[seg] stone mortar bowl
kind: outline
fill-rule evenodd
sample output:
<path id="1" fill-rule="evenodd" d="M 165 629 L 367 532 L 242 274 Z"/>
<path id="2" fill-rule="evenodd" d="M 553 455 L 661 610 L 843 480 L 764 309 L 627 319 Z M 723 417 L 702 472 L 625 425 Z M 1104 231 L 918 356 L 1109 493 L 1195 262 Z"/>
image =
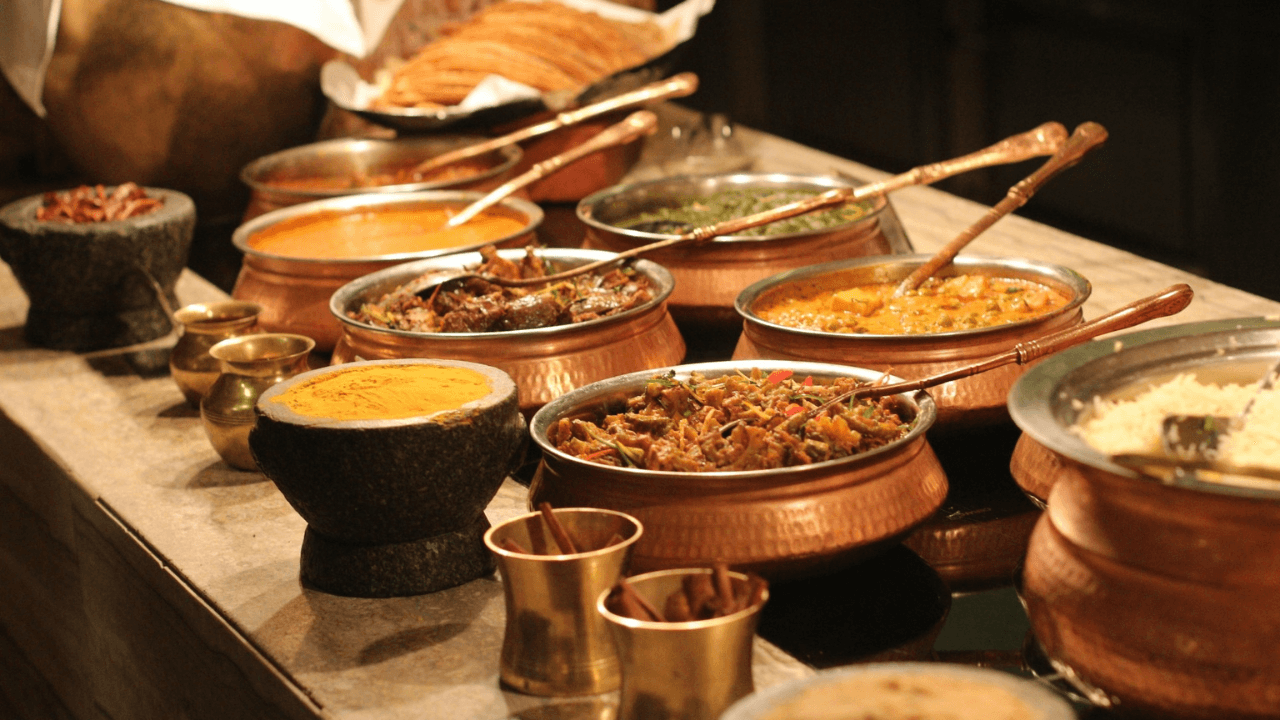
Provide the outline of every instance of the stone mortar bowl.
<path id="1" fill-rule="evenodd" d="M 0 209 L 0 258 L 7 262 L 30 301 L 25 330 L 26 339 L 34 345 L 60 350 L 89 351 L 141 343 L 163 336 L 172 330 L 170 315 L 161 302 L 160 292 L 171 309 L 178 307 L 173 288 L 188 259 L 196 218 L 195 205 L 189 196 L 173 190 L 144 187 L 147 196 L 164 200 L 163 205 L 153 212 L 118 221 L 79 223 L 37 220 L 37 212 L 45 196 L 36 194 L 13 202 Z"/>
<path id="2" fill-rule="evenodd" d="M 482 512 L 507 475 L 523 457 L 527 427 L 519 409 L 515 382 L 501 370 L 480 364 L 448 360 L 400 359 L 361 362 L 318 369 L 298 375 L 263 392 L 255 408 L 256 420 L 248 442 L 259 467 L 309 525 L 302 547 L 302 577 L 323 589 L 343 595 L 378 596 L 417 594 L 459 584 L 492 571 L 493 564 L 482 538 L 489 525 Z M 411 368 L 416 365 L 470 369 L 489 380 L 489 394 L 451 410 L 398 419 L 342 420 L 298 414 L 276 399 L 300 385 L 372 366 Z"/>

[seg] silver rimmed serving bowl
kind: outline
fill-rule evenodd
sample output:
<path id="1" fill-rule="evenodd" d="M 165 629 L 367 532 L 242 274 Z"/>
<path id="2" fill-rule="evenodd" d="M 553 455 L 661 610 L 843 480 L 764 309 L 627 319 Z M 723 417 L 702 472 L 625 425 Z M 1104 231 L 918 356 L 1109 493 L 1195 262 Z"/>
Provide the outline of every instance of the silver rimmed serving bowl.
<path id="1" fill-rule="evenodd" d="M 1280 355 L 1280 321 L 1251 318 L 1169 326 L 1120 336 L 1113 342 L 1087 343 L 1045 359 L 1020 379 L 1008 397 L 1012 418 L 1039 452 L 1048 453 L 1053 463 L 1034 465 L 1053 476 L 1039 481 L 1047 489 L 1047 508 L 1032 534 L 1022 576 L 1022 594 L 1035 635 L 1049 659 L 1098 691 L 1095 696 L 1134 712 L 1176 718 L 1274 718 L 1280 703 L 1280 552 L 1280 483 L 1239 485 L 1186 480 L 1162 482 L 1116 465 L 1071 429 L 1093 412 L 1094 398 L 1126 399 L 1180 374 L 1194 374 L 1200 383 L 1255 383 Z M 1020 484 L 1026 486 L 1016 459 L 1029 448 L 1020 443 L 1012 466 Z"/>
<path id="2" fill-rule="evenodd" d="M 628 397 L 642 393 L 650 380 L 671 370 L 677 379 L 688 379 L 693 371 L 711 379 L 740 372 L 788 370 L 821 382 L 849 376 L 869 382 L 881 376 L 879 372 L 830 364 L 765 360 L 704 363 L 628 374 L 579 388 L 545 405 L 531 420 L 531 435 L 542 451 L 542 460 L 531 486 L 532 503 L 547 501 L 557 507 L 588 506 L 619 510 L 639 518 L 646 532 L 636 546 L 631 565 L 636 572 L 727 562 L 736 569 L 752 569 L 775 579 L 811 575 L 843 567 L 893 544 L 935 512 L 947 493 L 947 479 L 924 435 L 936 418 L 936 407 L 927 393 L 896 396 L 904 413 L 913 417 L 907 434 L 884 446 L 860 454 L 808 465 L 753 471 L 690 472 L 658 471 L 593 463 L 559 451 L 548 438 L 548 429 L 562 418 L 611 410 Z"/>
<path id="3" fill-rule="evenodd" d="M 483 260 L 478 252 L 471 252 L 405 263 L 351 281 L 332 295 L 329 309 L 342 331 L 332 357 L 333 363 L 407 357 L 429 357 L 487 363 L 505 371 L 518 383 L 521 409 L 530 415 L 548 402 L 576 388 L 619 375 L 678 364 L 685 356 L 685 343 L 666 306 L 675 283 L 667 269 L 647 260 L 634 260 L 632 266 L 651 282 L 653 299 L 631 310 L 581 323 L 534 329 L 471 333 L 435 333 L 392 330 L 357 321 L 349 313 L 420 276 L 437 271 L 447 273 L 478 265 Z M 613 253 L 581 249 L 547 248 L 537 250 L 538 255 L 563 270 L 612 257 Z M 523 249 L 498 250 L 500 257 L 517 262 L 526 254 Z"/>
<path id="4" fill-rule="evenodd" d="M 952 370 L 1011 349 L 1017 343 L 1034 339 L 1082 322 L 1081 307 L 1092 291 L 1088 280 L 1066 267 L 1024 259 L 962 256 L 936 274 L 941 277 L 974 274 L 1039 282 L 1067 295 L 1069 302 L 1060 309 L 1019 322 L 975 329 L 914 335 L 877 335 L 819 331 L 783 326 L 760 318 L 755 309 L 763 300 L 814 286 L 835 288 L 900 281 L 930 258 L 926 255 L 860 258 L 823 263 L 772 276 L 747 287 L 736 299 L 735 308 L 743 322 L 743 332 L 733 354 L 734 360 L 766 359 L 829 362 L 883 370 L 908 379 L 917 379 Z M 1015 363 L 930 389 L 938 408 L 937 432 L 1008 422 L 1007 392 L 1027 368 Z"/>
<path id="5" fill-rule="evenodd" d="M 251 190 L 251 198 L 243 218 L 245 222 L 266 212 L 301 203 L 356 194 L 413 192 L 431 190 L 491 190 L 512 177 L 523 155 L 519 145 L 511 145 L 462 162 L 417 181 L 396 174 L 407 175 L 413 168 L 429 158 L 482 141 L 479 136 L 452 136 L 421 136 L 390 139 L 378 138 L 337 138 L 294 147 L 258 158 L 244 167 L 240 174 L 241 179 Z"/>
<path id="6" fill-rule="evenodd" d="M 382 212 L 432 212 L 447 209 L 455 212 L 483 197 L 483 193 L 468 191 L 428 191 L 356 195 L 302 203 L 263 214 L 241 225 L 233 234 L 232 243 L 245 255 L 232 294 L 235 299 L 255 302 L 264 307 L 258 323 L 265 331 L 296 333 L 315 339 L 317 351 L 330 352 L 341 334 L 340 324 L 329 311 L 329 301 L 334 292 L 352 280 L 401 263 L 459 252 L 474 251 L 487 244 L 508 247 L 530 243 L 544 215 L 539 206 L 519 198 L 507 198 L 490 210 L 519 221 L 519 229 L 496 237 L 484 237 L 456 246 L 426 248 L 416 251 L 379 254 L 375 251 L 361 252 L 357 248 L 341 257 L 299 256 L 274 253 L 256 247 L 255 236 L 279 227 L 304 228 L 313 222 L 317 228 L 337 218 L 369 227 L 360 232 L 372 242 L 379 237 L 378 218 Z"/>
<path id="7" fill-rule="evenodd" d="M 888 205 L 883 196 L 861 201 L 866 212 L 855 221 L 815 230 L 771 235 L 730 235 L 707 242 L 660 250 L 647 256 L 670 270 L 677 281 L 670 303 L 674 317 L 683 325 L 738 331 L 739 321 L 733 306 L 739 292 L 757 281 L 791 269 L 825 261 L 910 251 L 905 241 L 896 241 L 884 232 L 881 217 Z M 586 226 L 585 246 L 619 252 L 668 238 L 673 235 L 621 228 L 621 224 L 643 213 L 661 208 L 676 207 L 693 199 L 703 199 L 728 191 L 797 190 L 817 194 L 850 184 L 834 177 L 775 173 L 742 173 L 725 175 L 681 176 L 611 187 L 588 196 L 578 204 L 577 216 Z"/>

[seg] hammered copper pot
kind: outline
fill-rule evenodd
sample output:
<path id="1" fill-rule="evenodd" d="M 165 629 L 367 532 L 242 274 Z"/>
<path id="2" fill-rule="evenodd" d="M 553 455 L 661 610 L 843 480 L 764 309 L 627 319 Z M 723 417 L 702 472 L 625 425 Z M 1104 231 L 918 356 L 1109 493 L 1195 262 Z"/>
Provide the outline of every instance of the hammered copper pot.
<path id="1" fill-rule="evenodd" d="M 705 243 L 665 249 L 646 255 L 670 270 L 677 283 L 669 305 L 678 323 L 736 331 L 741 324 L 733 306 L 740 291 L 753 283 L 791 269 L 825 261 L 909 251 L 902 242 L 896 244 L 884 231 L 881 218 L 888 204 L 882 195 L 865 201 L 870 208 L 865 216 L 854 222 L 816 231 L 768 236 L 724 236 Z M 673 236 L 620 228 L 615 224 L 655 208 L 673 206 L 692 197 L 706 197 L 726 190 L 751 189 L 805 190 L 819 193 L 850 184 L 832 177 L 782 174 L 744 173 L 727 175 L 680 176 L 608 188 L 582 199 L 576 213 L 586 227 L 585 246 L 619 252 Z"/>
<path id="2" fill-rule="evenodd" d="M 1088 280 L 1066 267 L 1022 259 L 962 256 L 937 274 L 944 277 L 962 274 L 979 274 L 1036 281 L 1066 293 L 1071 301 L 1060 310 L 1022 322 L 992 327 L 924 335 L 879 335 L 827 332 L 792 328 L 764 321 L 752 310 L 759 299 L 789 285 L 830 281 L 833 276 L 849 286 L 900 281 L 930 257 L 922 254 L 897 257 L 872 257 L 823 263 L 783 273 L 753 284 L 741 292 L 734 306 L 745 324 L 732 358 L 738 361 L 759 358 L 839 363 L 888 371 L 906 379 L 917 379 L 956 369 L 1005 351 L 1017 344 L 1081 323 L 1082 306 L 1092 290 Z M 956 430 L 1008 422 L 1007 393 L 1014 383 L 1026 370 L 1026 366 L 1011 364 L 929 389 L 939 411 L 935 431 Z"/>
<path id="3" fill-rule="evenodd" d="M 1087 343 L 1049 358 L 1026 374 L 1009 395 L 1013 419 L 1025 433 L 1059 460 L 1048 494 L 1047 509 L 1032 535 L 1023 573 L 1023 596 L 1035 636 L 1051 660 L 1097 690 L 1095 697 L 1133 714 L 1175 718 L 1273 718 L 1280 714 L 1280 505 L 1280 487 L 1248 486 L 1179 479 L 1166 483 L 1119 467 L 1070 430 L 1090 409 L 1092 397 L 1129 397 L 1146 386 L 1189 371 L 1202 382 L 1254 382 L 1280 354 L 1280 322 L 1258 318 L 1179 325 L 1120 336 L 1115 343 Z"/>
<path id="4" fill-rule="evenodd" d="M 361 185 L 370 178 L 410 170 L 423 161 L 452 150 L 482 141 L 478 136 L 414 136 L 391 139 L 375 138 L 340 138 L 301 145 L 258 158 L 241 169 L 240 178 L 251 190 L 250 202 L 243 216 L 244 223 L 264 213 L 300 203 L 358 194 L 414 192 L 432 190 L 456 190 L 489 191 L 513 177 L 523 155 L 518 145 L 512 145 L 467 161 L 484 167 L 480 172 L 462 177 L 421 182 L 373 185 Z"/>
<path id="5" fill-rule="evenodd" d="M 634 261 L 633 267 L 648 278 L 654 289 L 652 300 L 632 310 L 588 322 L 537 329 L 478 333 L 427 333 L 385 329 L 354 320 L 347 313 L 424 274 L 435 271 L 450 272 L 482 263 L 479 253 L 465 253 L 403 264 L 354 280 L 333 293 L 329 308 L 342 330 L 331 359 L 334 364 L 363 360 L 415 357 L 429 357 L 485 363 L 502 369 L 518 383 L 521 410 L 530 415 L 548 402 L 576 388 L 619 375 L 679 363 L 685 356 L 685 343 L 666 306 L 675 282 L 663 267 L 646 260 Z M 538 251 L 540 256 L 566 269 L 611 257 L 613 253 L 581 249 L 547 248 Z M 525 249 L 499 250 L 499 256 L 518 262 Z"/>
<path id="6" fill-rule="evenodd" d="M 544 455 L 529 492 L 532 504 L 548 501 L 556 507 L 587 506 L 615 509 L 638 517 L 646 532 L 635 548 L 631 565 L 636 572 L 727 562 L 736 569 L 751 569 L 777 580 L 833 571 L 888 547 L 932 515 L 947 496 L 947 479 L 924 435 L 936 418 L 935 404 L 925 392 L 898 397 L 915 416 L 908 435 L 890 444 L 862 454 L 806 466 L 754 471 L 691 473 L 620 468 L 582 460 L 555 449 L 547 438 L 548 428 L 562 417 L 601 408 L 642 391 L 650 378 L 665 373 L 666 369 L 629 374 L 580 388 L 544 406 L 533 418 L 530 432 Z M 675 366 L 676 378 L 696 371 L 711 379 L 740 371 L 785 369 L 823 381 L 846 375 L 869 381 L 879 377 L 879 372 L 821 363 L 727 362 Z"/>
<path id="7" fill-rule="evenodd" d="M 241 225 L 233 235 L 232 242 L 245 255 L 232 294 L 235 299 L 257 302 L 264 308 L 258 323 L 265 331 L 302 334 L 315 339 L 317 351 L 331 352 L 341 334 L 340 325 L 330 312 L 329 301 L 334 292 L 349 282 L 365 275 L 405 262 L 478 249 L 484 243 L 418 252 L 339 259 L 290 257 L 256 250 L 250 243 L 252 235 L 278 223 L 314 216 L 391 210 L 450 208 L 459 209 L 483 197 L 483 193 L 466 191 L 429 191 L 409 193 L 356 195 L 304 203 L 269 212 Z M 508 198 L 496 207 L 525 219 L 525 225 L 520 231 L 490 242 L 501 247 L 524 245 L 532 241 L 544 214 L 536 204 L 517 198 Z"/>

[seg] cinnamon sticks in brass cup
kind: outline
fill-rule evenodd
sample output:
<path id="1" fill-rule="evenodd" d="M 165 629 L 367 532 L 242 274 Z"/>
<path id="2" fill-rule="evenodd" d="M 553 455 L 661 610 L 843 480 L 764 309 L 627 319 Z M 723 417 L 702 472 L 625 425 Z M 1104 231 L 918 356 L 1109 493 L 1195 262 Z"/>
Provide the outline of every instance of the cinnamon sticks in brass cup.
<path id="1" fill-rule="evenodd" d="M 544 508 L 490 528 L 483 539 L 496 558 L 503 581 L 507 617 L 500 662 L 501 681 L 515 691 L 542 696 L 566 696 L 596 694 L 618 689 L 620 679 L 618 659 L 607 623 L 595 610 L 596 599 L 614 585 L 625 571 L 634 545 L 644 531 L 639 521 L 623 512 L 591 508 Z"/>

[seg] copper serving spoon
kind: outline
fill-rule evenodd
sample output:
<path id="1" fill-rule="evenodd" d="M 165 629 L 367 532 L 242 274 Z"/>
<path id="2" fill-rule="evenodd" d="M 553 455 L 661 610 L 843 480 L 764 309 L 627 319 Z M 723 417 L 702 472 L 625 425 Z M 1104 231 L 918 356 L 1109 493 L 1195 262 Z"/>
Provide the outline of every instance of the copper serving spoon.
<path id="1" fill-rule="evenodd" d="M 609 113 L 663 100 L 688 96 L 697 90 L 699 82 L 697 75 L 691 72 L 685 72 L 599 102 L 587 105 L 575 110 L 558 113 L 553 119 L 526 127 L 498 137 L 441 154 L 428 159 L 413 168 L 410 172 L 418 179 L 429 172 L 459 161 L 479 156 L 489 152 L 561 129 Z"/>
<path id="2" fill-rule="evenodd" d="M 1010 188 L 1005 197 L 976 222 L 967 228 L 939 250 L 926 262 L 917 268 L 895 288 L 892 297 L 900 297 L 907 292 L 916 288 L 925 280 L 952 261 L 959 252 L 979 235 L 1005 216 L 1024 205 L 1046 183 L 1064 170 L 1077 164 L 1087 153 L 1103 144 L 1107 138 L 1107 131 L 1099 123 L 1087 122 L 1078 126 L 1067 141 L 1036 171 Z"/>
<path id="3" fill-rule="evenodd" d="M 450 228 L 464 224 L 488 208 L 500 202 L 517 191 L 587 156 L 608 148 L 629 143 L 656 130 L 658 121 L 657 116 L 649 110 L 640 110 L 631 114 L 621 121 L 605 129 L 589 140 L 535 165 L 527 171 L 503 184 L 469 205 L 448 220 L 443 227 Z"/>
<path id="4" fill-rule="evenodd" d="M 1035 339 L 1019 343 L 1009 350 L 982 361 L 924 378 L 893 383 L 863 386 L 842 394 L 807 412 L 796 416 L 806 421 L 837 405 L 852 399 L 873 398 L 921 390 L 948 382 L 965 378 L 1012 363 L 1023 365 L 1109 332 L 1126 329 L 1153 319 L 1177 314 L 1188 306 L 1195 294 L 1188 284 L 1175 284 L 1158 293 L 1136 301 L 1093 320 Z"/>
<path id="5" fill-rule="evenodd" d="M 976 152 L 949 160 L 924 165 L 880 181 L 853 187 L 836 188 L 817 195 L 754 214 L 691 229 L 680 234 L 621 252 L 609 258 L 544 277 L 514 279 L 464 271 L 439 273 L 423 279 L 415 294 L 428 295 L 437 286 L 449 281 L 479 278 L 496 285 L 510 287 L 525 287 L 557 282 L 619 263 L 630 258 L 676 245 L 706 241 L 819 209 L 856 201 L 915 185 L 928 184 L 972 170 L 993 165 L 1012 163 L 1057 152 L 1067 138 L 1067 132 L 1060 123 L 1048 122 Z"/>

